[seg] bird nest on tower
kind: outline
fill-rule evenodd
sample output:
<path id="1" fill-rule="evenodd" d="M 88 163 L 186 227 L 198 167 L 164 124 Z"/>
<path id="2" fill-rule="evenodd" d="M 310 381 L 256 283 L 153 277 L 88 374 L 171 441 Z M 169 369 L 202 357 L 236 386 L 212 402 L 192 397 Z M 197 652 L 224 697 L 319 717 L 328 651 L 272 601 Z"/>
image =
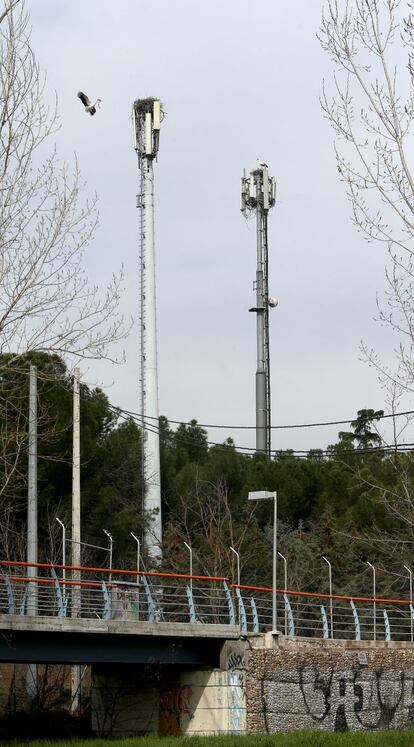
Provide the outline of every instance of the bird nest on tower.
<path id="1" fill-rule="evenodd" d="M 155 97 L 150 97 L 143 99 L 138 99 L 134 101 L 133 108 L 137 116 L 144 115 L 148 112 L 153 112 L 153 107 L 154 101 L 160 100 Z M 160 104 L 161 112 L 163 112 L 163 106 L 161 101 Z"/>

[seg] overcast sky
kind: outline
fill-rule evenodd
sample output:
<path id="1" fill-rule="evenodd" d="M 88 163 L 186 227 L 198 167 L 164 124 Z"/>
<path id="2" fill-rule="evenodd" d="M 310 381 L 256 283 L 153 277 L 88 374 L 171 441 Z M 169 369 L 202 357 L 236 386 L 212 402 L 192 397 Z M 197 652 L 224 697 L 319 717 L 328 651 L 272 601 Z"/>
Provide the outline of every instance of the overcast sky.
<path id="1" fill-rule="evenodd" d="M 162 125 L 159 158 L 156 167 L 156 258 L 160 412 L 175 421 L 197 418 L 200 423 L 255 425 L 254 382 L 256 347 L 255 315 L 247 313 L 254 302 L 253 285 L 256 264 L 255 223 L 246 223 L 239 210 L 239 180 L 244 168 L 251 171 L 258 157 L 266 161 L 277 182 L 277 203 L 269 217 L 270 291 L 280 302 L 271 315 L 272 421 L 274 425 L 348 418 L 364 407 L 381 408 L 385 402 L 374 372 L 358 359 L 361 337 L 386 357 L 391 349 L 385 330 L 374 322 L 376 293 L 384 288 L 385 249 L 365 242 L 350 222 L 350 209 L 336 169 L 332 132 L 319 106 L 322 78 L 332 78 L 331 62 L 316 40 L 323 0 L 207 0 L 28 0 L 35 49 L 50 90 L 57 89 L 62 126 L 55 139 L 60 156 L 71 162 L 76 154 L 90 193 L 98 192 L 101 221 L 85 260 L 90 279 L 103 287 L 122 262 L 127 273 L 121 308 L 126 317 L 134 316 L 136 324 L 125 345 L 126 363 L 118 368 L 108 363 L 83 367 L 85 381 L 102 384 L 112 403 L 139 412 L 138 285 L 139 221 L 135 205 L 139 179 L 130 119 L 133 99 L 151 96 L 162 98 L 167 115 Z M 274 431 L 272 448 L 324 447 L 335 440 L 339 427 L 312 430 Z M 239 446 L 254 446 L 254 431 L 208 430 L 212 442 L 232 435 Z M 78 89 L 103 100 L 101 111 L 93 118 L 85 114 L 76 95 Z"/>

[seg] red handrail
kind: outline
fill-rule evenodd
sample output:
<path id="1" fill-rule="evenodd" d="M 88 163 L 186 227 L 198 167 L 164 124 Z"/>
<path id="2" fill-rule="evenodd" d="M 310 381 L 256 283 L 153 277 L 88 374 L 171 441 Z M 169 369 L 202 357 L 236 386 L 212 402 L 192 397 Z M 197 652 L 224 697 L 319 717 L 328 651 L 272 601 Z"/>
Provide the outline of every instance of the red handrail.
<path id="1" fill-rule="evenodd" d="M 56 582 L 52 579 L 41 577 L 8 576 L 9 579 L 16 582 L 35 583 L 47 585 L 52 585 Z M 59 579 L 59 585 L 73 585 L 77 587 L 102 588 L 99 582 L 88 581 L 65 580 Z M 116 584 L 112 583 L 108 583 L 106 588 L 118 588 Z M 0 581 L 4 581 L 4 577 L 0 576 Z"/>
<path id="2" fill-rule="evenodd" d="M 392 604 L 404 604 L 409 605 L 410 601 L 408 600 L 392 599 L 356 596 L 338 595 L 332 595 L 324 593 L 306 592 L 287 590 L 283 589 L 276 589 L 277 594 L 281 594 L 285 593 L 291 596 L 320 598 L 330 600 L 336 600 L 366 602 L 372 603 L 374 602 Z M 238 588 L 248 590 L 272 593 L 273 589 L 270 587 L 264 587 L 256 586 L 231 584 L 231 588 Z"/>
<path id="3" fill-rule="evenodd" d="M 24 561 L 15 561 L 1 560 L 0 567 L 21 567 L 25 568 L 32 567 L 42 569 L 51 569 L 109 574 L 116 575 L 125 575 L 134 577 L 138 575 L 148 577 L 193 580 L 209 582 L 218 582 L 229 581 L 229 577 L 208 576 L 154 572 L 135 571 L 123 569 L 115 569 L 42 563 L 31 563 Z M 410 600 L 394 599 L 347 595 L 332 595 L 325 593 L 305 592 L 276 588 L 277 595 L 285 593 L 289 596 L 345 601 L 410 605 Z M 237 585 L 232 583 L 230 587 L 250 591 L 259 591 L 271 594 L 274 590 L 270 587 L 256 586 L 244 584 Z M 78 580 L 68 580 L 63 582 L 60 578 L 59 582 L 70 585 L 94 585 L 94 582 L 89 582 Z M 12 580 L 38 581 L 53 584 L 52 580 L 11 576 Z"/>
<path id="4" fill-rule="evenodd" d="M 201 580 L 212 582 L 215 581 L 229 581 L 229 577 L 216 577 L 185 574 L 179 574 L 155 572 L 134 571 L 128 570 L 91 567 L 74 566 L 68 565 L 41 563 L 31 563 L 24 561 L 9 561 L 1 560 L 0 566 L 8 566 L 27 567 L 69 570 L 76 571 L 81 571 L 123 575 L 154 577 Z"/>

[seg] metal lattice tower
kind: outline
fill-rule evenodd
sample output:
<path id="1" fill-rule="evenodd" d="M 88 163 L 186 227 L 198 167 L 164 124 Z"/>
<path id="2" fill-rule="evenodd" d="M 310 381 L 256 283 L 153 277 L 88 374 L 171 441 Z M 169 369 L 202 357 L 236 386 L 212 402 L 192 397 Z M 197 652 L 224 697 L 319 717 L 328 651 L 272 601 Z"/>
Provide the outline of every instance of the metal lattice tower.
<path id="1" fill-rule="evenodd" d="M 245 174 L 241 180 L 241 210 L 246 215 L 256 213 L 257 257 L 256 279 L 252 288 L 256 291 L 256 305 L 248 310 L 257 314 L 257 356 L 256 379 L 256 451 L 270 456 L 271 450 L 271 402 L 270 369 L 269 322 L 269 307 L 277 306 L 277 301 L 269 296 L 268 279 L 268 210 L 275 205 L 276 188 L 274 178 L 269 176 L 267 165 L 261 163 L 247 178 Z"/>
<path id="2" fill-rule="evenodd" d="M 137 206 L 140 211 L 140 382 L 141 386 L 143 495 L 142 506 L 147 523 L 144 535 L 144 544 L 150 561 L 158 561 L 161 557 L 162 530 L 161 501 L 158 390 L 156 317 L 155 258 L 154 229 L 154 188 L 153 163 L 158 153 L 161 116 L 161 105 L 159 100 L 151 98 L 136 100 L 133 106 L 133 120 L 134 146 L 137 153 L 140 172 L 140 192 L 137 196 Z"/>

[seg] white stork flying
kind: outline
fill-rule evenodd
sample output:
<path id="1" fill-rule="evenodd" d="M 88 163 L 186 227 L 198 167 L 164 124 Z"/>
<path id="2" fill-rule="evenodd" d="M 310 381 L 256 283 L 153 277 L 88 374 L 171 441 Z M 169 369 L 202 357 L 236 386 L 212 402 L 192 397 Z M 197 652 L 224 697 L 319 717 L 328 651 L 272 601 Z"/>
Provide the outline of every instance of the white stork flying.
<path id="1" fill-rule="evenodd" d="M 87 95 L 82 92 L 78 92 L 77 96 L 82 102 L 87 113 L 90 113 L 90 115 L 94 115 L 96 112 L 96 108 L 102 100 L 99 97 L 93 104 L 90 100 Z"/>

